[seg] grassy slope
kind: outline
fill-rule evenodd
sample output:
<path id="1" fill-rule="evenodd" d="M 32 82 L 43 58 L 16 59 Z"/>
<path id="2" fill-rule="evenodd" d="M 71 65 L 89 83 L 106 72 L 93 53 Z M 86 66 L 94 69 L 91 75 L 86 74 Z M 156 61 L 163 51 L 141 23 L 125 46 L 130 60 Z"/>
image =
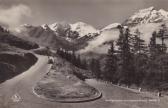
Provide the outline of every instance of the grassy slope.
<path id="1" fill-rule="evenodd" d="M 47 74 L 45 76 L 40 82 L 38 82 L 35 88 L 35 92 L 39 95 L 44 96 L 42 97 L 48 98 L 52 100 L 61 101 L 66 100 L 64 101 L 69 101 L 77 99 L 91 98 L 97 95 L 98 91 L 94 88 L 88 85 L 82 81 L 73 74 L 74 71 L 85 71 L 83 70 L 82 70 L 73 66 L 73 65 L 58 57 L 57 58 L 56 56 L 54 65 L 51 71 Z M 81 73 L 85 73 L 83 72 L 81 72 Z M 86 70 L 85 72 L 86 73 Z"/>
<path id="2" fill-rule="evenodd" d="M 32 49 L 38 48 L 38 45 L 35 43 L 24 40 L 17 37 L 13 35 L 8 32 L 2 31 L 0 31 L 0 82 L 2 82 L 15 76 L 26 70 L 32 66 L 37 60 L 37 59 L 33 54 L 29 53 L 29 50 Z"/>

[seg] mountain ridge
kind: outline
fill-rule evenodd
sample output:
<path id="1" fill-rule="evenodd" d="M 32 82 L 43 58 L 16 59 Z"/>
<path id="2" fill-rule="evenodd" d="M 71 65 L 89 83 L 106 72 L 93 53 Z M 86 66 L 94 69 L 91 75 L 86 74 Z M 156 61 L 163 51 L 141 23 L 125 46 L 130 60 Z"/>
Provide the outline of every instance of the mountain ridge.
<path id="1" fill-rule="evenodd" d="M 121 23 L 113 23 L 106 26 L 102 29 L 97 29 L 90 25 L 83 22 L 77 22 L 73 24 L 65 22 L 58 22 L 51 24 L 45 24 L 34 28 L 38 29 L 37 28 L 40 30 L 36 33 L 34 29 L 30 30 L 33 26 L 29 25 L 24 25 L 28 30 L 29 28 L 30 32 L 28 32 L 29 35 L 33 37 L 40 38 L 41 41 L 45 43 L 49 39 L 48 44 L 57 43 L 59 44 L 53 44 L 53 46 L 57 46 L 61 47 L 65 46 L 69 46 L 74 48 L 80 52 L 94 51 L 96 48 L 96 52 L 100 52 L 107 53 L 107 51 L 109 47 L 109 42 L 118 38 L 119 33 L 118 26 L 128 26 L 130 29 L 130 33 L 134 33 L 136 29 L 139 29 L 142 34 L 142 38 L 146 40 L 148 42 L 153 32 L 159 30 L 161 25 L 164 24 L 168 25 L 167 21 L 168 19 L 168 12 L 162 9 L 158 10 L 157 10 L 153 7 L 148 7 L 150 8 L 142 9 L 136 12 L 131 16 L 124 22 L 120 24 Z M 59 45 L 61 41 L 62 44 L 62 42 L 65 44 Z M 88 49 L 90 50 L 85 51 L 83 50 Z M 99 49 L 103 49 L 104 50 L 99 50 Z M 37 34 L 34 36 L 32 35 Z"/>

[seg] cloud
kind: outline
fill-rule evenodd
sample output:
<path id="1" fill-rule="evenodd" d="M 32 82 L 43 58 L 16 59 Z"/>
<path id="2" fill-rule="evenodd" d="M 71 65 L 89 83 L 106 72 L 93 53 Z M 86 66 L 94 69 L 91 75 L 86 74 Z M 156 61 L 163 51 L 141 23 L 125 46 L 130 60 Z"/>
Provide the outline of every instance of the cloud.
<path id="1" fill-rule="evenodd" d="M 107 53 L 107 52 L 109 48 L 109 46 L 107 45 L 101 46 L 106 42 L 108 42 L 113 40 L 117 40 L 117 39 L 119 35 L 119 30 L 118 29 L 114 29 L 109 31 L 107 30 L 108 31 L 103 31 L 98 37 L 93 40 L 89 42 L 88 41 L 88 46 L 83 49 L 79 51 L 79 53 L 83 53 L 91 51 L 94 51 L 98 53 Z"/>
<path id="2" fill-rule="evenodd" d="M 16 26 L 20 25 L 23 19 L 23 18 L 28 17 L 32 16 L 31 15 L 31 10 L 28 6 L 21 4 L 19 5 L 11 6 L 10 8 L 6 8 L 0 5 L 0 24 L 3 25 L 7 26 L 11 29 L 15 28 Z"/>

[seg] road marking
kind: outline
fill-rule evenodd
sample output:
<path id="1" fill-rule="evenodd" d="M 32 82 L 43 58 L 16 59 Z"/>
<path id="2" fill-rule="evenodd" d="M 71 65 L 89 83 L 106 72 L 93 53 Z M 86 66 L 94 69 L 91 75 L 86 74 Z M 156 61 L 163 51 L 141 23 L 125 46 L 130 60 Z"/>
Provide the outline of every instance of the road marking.
<path id="1" fill-rule="evenodd" d="M 118 100 L 110 99 L 108 100 L 104 100 L 107 102 L 159 102 L 161 100 L 157 99 L 153 99 L 139 100 Z"/>
<path id="2" fill-rule="evenodd" d="M 17 93 L 15 94 L 14 94 L 11 98 L 13 102 L 17 102 L 16 103 L 21 101 L 21 98 L 19 94 Z"/>

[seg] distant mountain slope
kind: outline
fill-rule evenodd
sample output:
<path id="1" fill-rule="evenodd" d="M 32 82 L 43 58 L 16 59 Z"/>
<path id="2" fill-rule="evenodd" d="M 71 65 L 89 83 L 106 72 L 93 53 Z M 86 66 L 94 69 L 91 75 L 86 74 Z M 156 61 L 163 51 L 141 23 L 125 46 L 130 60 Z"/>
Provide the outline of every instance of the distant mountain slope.
<path id="1" fill-rule="evenodd" d="M 107 49 L 108 50 L 110 46 L 109 47 L 109 42 L 113 41 L 111 40 L 115 40 L 117 39 L 119 35 L 119 31 L 117 27 L 119 27 L 117 26 L 122 24 L 112 24 L 110 25 L 109 25 L 103 29 L 101 31 L 100 35 L 96 36 L 96 37 L 89 41 L 86 42 L 88 42 L 88 46 L 87 46 L 83 49 L 82 49 L 78 52 L 83 53 L 93 52 L 98 53 L 107 53 Z"/>
<path id="2" fill-rule="evenodd" d="M 18 34 L 21 38 L 25 38 L 31 40 L 32 40 L 40 44 L 41 45 L 49 46 L 55 48 L 63 47 L 64 48 L 69 48 L 70 45 L 68 40 L 66 40 L 66 38 L 62 36 L 58 35 L 52 30 L 51 30 L 47 24 L 40 26 L 24 25 L 23 25 L 18 28 L 17 29 L 18 33 L 17 31 L 17 36 Z"/>
<path id="3" fill-rule="evenodd" d="M 36 43 L 32 42 L 19 38 L 12 34 L 6 29 L 0 26 L 0 83 L 9 79 L 23 72 L 32 66 L 37 60 L 37 58 L 31 53 L 28 52 L 32 49 L 35 49 L 39 47 Z"/>
<path id="4" fill-rule="evenodd" d="M 87 46 L 83 49 L 82 49 L 78 52 L 85 53 L 91 52 L 100 53 L 107 53 L 108 50 L 110 46 L 109 46 L 108 42 L 112 41 L 117 39 L 119 35 L 119 31 L 117 28 L 118 25 L 125 26 L 129 27 L 131 34 L 134 34 L 137 29 L 141 32 L 141 36 L 146 42 L 147 45 L 149 41 L 149 40 L 152 35 L 152 34 L 155 30 L 157 32 L 161 29 L 161 25 L 164 24 L 168 27 L 168 12 L 162 9 L 158 10 L 155 10 L 154 6 L 149 8 L 140 10 L 133 15 L 128 18 L 125 22 L 121 24 L 117 23 L 111 24 L 102 29 L 100 35 L 99 35 L 95 38 L 88 42 L 88 46 Z"/>
<path id="5" fill-rule="evenodd" d="M 85 41 L 89 40 L 98 35 L 99 32 L 91 26 L 87 24 L 81 22 L 73 24 L 70 24 L 62 22 L 60 23 L 56 23 L 49 25 L 45 24 L 41 26 L 34 26 L 26 24 L 19 27 L 16 30 L 17 33 L 16 34 L 23 38 L 30 38 L 34 41 L 42 45 L 49 46 L 50 46 L 53 48 L 63 48 L 71 50 L 73 49 L 77 50 L 86 46 L 87 45 Z"/>
<path id="6" fill-rule="evenodd" d="M 24 35 L 28 37 L 35 38 L 37 43 L 42 43 L 43 45 L 47 45 L 52 47 L 55 48 L 65 48 L 71 50 L 78 50 L 78 52 L 83 53 L 93 52 L 96 53 L 101 53 L 106 54 L 108 49 L 109 49 L 109 42 L 118 38 L 119 34 L 118 26 L 128 27 L 130 30 L 131 34 L 135 34 L 133 33 L 138 29 L 141 33 L 141 37 L 146 40 L 147 45 L 152 34 L 155 31 L 159 31 L 159 28 L 160 30 L 162 24 L 164 24 L 168 27 L 168 12 L 162 9 L 158 10 L 157 10 L 153 7 L 149 7 L 151 8 L 142 9 L 138 11 L 135 13 L 122 23 L 114 23 L 107 26 L 100 30 L 95 29 L 94 27 L 88 24 L 82 22 L 78 22 L 73 24 L 71 24 L 64 22 L 59 22 L 52 24 L 49 25 L 45 24 L 41 26 L 24 25 L 18 28 L 18 34 Z"/>
<path id="7" fill-rule="evenodd" d="M 2 30 L 2 27 L 0 27 L 1 28 L 0 33 L 0 43 L 5 43 L 9 45 L 17 47 L 23 49 L 27 50 L 34 49 L 39 47 L 36 43 L 32 42 L 19 38 L 12 34 L 7 31 L 6 32 L 3 28 Z"/>
<path id="8" fill-rule="evenodd" d="M 92 26 L 88 24 L 81 22 L 76 22 L 78 23 L 71 24 L 71 30 L 74 31 L 78 32 L 80 37 L 87 36 L 85 35 L 99 34 L 99 30 L 96 29 Z"/>
<path id="9" fill-rule="evenodd" d="M 125 24 L 129 26 L 131 26 L 139 24 L 154 23 L 159 23 L 164 21 L 168 19 L 168 12 L 162 9 L 158 10 L 157 10 L 153 7 L 149 7 L 151 8 L 148 8 L 140 10 L 126 20 L 124 23 Z"/>

